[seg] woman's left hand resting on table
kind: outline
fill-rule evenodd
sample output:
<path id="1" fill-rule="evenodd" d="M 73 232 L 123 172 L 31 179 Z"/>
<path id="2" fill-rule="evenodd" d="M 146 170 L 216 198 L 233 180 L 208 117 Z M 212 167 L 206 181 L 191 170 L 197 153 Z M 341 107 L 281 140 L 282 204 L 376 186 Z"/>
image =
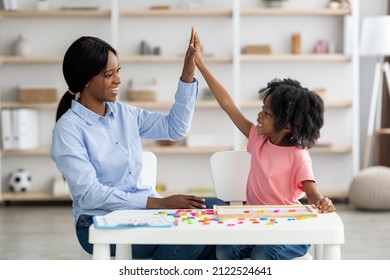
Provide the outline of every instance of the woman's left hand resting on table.
<path id="1" fill-rule="evenodd" d="M 190 209 L 199 208 L 203 209 L 207 207 L 204 203 L 206 199 L 202 198 L 192 195 L 173 195 L 165 198 L 161 198 L 149 197 L 147 203 L 147 208 L 170 209 Z"/>

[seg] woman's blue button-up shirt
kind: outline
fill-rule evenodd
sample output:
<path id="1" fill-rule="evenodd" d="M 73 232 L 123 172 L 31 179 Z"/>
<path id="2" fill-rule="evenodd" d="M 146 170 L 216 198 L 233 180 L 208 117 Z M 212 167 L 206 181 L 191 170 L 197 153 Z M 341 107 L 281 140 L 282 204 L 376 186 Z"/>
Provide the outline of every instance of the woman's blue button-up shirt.
<path id="1" fill-rule="evenodd" d="M 198 93 L 198 82 L 194 79 L 194 83 L 186 83 L 179 81 L 174 104 L 168 114 L 152 112 L 120 102 L 107 103 L 106 113 L 104 117 L 92 112 L 77 101 L 72 101 L 72 106 L 57 122 L 52 132 L 52 144 L 50 153 L 51 157 L 66 180 L 71 190 L 73 201 L 73 213 L 76 222 L 80 214 L 97 215 L 104 215 L 112 211 L 122 209 L 141 209 L 146 208 L 147 198 L 151 196 L 157 197 L 161 196 L 155 191 L 155 186 L 143 186 L 140 177 L 142 165 L 142 153 L 141 138 L 156 140 L 166 139 L 176 141 L 186 136 L 189 130 Z"/>

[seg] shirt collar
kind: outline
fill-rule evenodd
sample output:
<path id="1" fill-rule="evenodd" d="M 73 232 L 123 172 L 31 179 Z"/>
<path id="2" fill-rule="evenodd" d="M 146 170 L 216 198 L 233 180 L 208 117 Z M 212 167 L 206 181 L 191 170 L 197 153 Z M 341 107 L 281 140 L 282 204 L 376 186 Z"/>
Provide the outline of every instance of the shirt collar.
<path id="1" fill-rule="evenodd" d="M 101 119 L 110 116 L 114 117 L 115 115 L 115 110 L 113 104 L 110 103 L 112 102 L 106 102 L 106 106 L 107 110 L 106 111 L 106 115 L 103 117 L 95 113 L 87 108 L 79 102 L 74 100 L 72 100 L 71 110 L 77 115 L 87 122 L 90 126 L 97 122 Z"/>

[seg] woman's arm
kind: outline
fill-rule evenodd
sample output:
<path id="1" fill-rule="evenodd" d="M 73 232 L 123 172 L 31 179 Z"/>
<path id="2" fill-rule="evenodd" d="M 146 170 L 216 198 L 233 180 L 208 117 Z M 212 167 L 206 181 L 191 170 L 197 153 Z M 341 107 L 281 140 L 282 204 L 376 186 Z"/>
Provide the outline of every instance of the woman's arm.
<path id="1" fill-rule="evenodd" d="M 189 83 L 193 82 L 193 78 L 195 70 L 196 65 L 195 64 L 195 57 L 200 47 L 199 46 L 199 41 L 195 40 L 195 36 L 196 32 L 193 26 L 191 29 L 191 35 L 188 48 L 185 55 L 184 63 L 181 77 L 180 79 L 184 82 Z"/>

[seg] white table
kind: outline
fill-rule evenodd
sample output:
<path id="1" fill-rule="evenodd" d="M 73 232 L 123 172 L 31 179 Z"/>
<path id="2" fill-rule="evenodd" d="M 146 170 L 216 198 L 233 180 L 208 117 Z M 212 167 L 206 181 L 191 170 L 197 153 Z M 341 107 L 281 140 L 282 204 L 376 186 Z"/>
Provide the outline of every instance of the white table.
<path id="1" fill-rule="evenodd" d="M 237 224 L 233 226 L 228 226 L 228 220 L 223 225 L 212 221 L 208 226 L 198 222 L 194 224 L 188 224 L 181 222 L 176 226 L 165 228 L 143 228 L 99 229 L 91 224 L 89 235 L 89 242 L 93 244 L 93 259 L 110 259 L 110 248 L 109 244 L 117 244 L 116 259 L 131 259 L 131 244 L 251 244 L 312 244 L 315 248 L 314 259 L 341 259 L 341 252 L 340 245 L 344 243 L 344 228 L 343 223 L 337 213 L 325 213 L 309 219 L 290 221 L 285 218 L 277 218 L 277 224 L 269 226 L 264 222 L 256 225 L 246 220 L 243 224 Z M 110 215 L 131 215 L 148 214 L 152 215 L 160 210 L 123 210 L 110 213 Z M 176 210 L 165 210 L 171 212 Z M 236 219 L 233 223 L 237 223 Z"/>

